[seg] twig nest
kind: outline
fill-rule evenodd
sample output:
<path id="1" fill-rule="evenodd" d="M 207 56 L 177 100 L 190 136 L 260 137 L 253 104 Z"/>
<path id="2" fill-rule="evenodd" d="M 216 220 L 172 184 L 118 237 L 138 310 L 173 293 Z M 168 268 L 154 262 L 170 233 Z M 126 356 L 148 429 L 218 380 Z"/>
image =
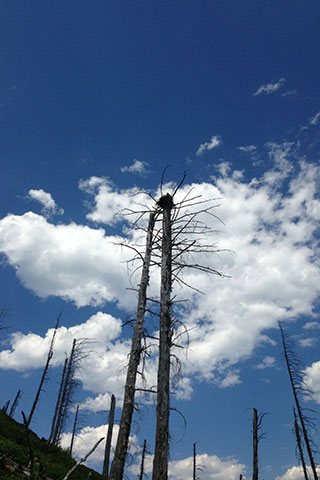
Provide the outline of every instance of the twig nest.
<path id="1" fill-rule="evenodd" d="M 157 206 L 158 205 L 164 210 L 168 210 L 172 209 L 174 205 L 172 196 L 168 193 L 167 194 L 162 196 L 157 202 Z"/>

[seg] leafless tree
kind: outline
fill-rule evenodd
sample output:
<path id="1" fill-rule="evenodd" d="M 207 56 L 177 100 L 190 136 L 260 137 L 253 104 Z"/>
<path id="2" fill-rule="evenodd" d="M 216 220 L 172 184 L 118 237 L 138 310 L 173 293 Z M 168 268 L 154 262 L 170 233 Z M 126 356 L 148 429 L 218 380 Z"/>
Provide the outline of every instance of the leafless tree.
<path id="1" fill-rule="evenodd" d="M 57 400 L 53 417 L 52 422 L 50 434 L 47 442 L 48 444 L 52 444 L 53 442 L 53 438 L 55 433 L 57 420 L 58 416 L 58 413 L 60 409 L 62 394 L 64 385 L 68 362 L 68 358 L 66 358 L 64 364 L 63 370 L 62 372 Z"/>
<path id="2" fill-rule="evenodd" d="M 280 322 L 279 323 L 283 350 L 283 354 L 285 359 L 290 381 L 291 386 L 303 435 L 304 440 L 310 463 L 313 474 L 314 480 L 318 480 L 318 476 L 314 459 L 314 454 L 312 448 L 312 442 L 307 427 L 308 423 L 310 427 L 310 420 L 304 413 L 300 403 L 300 396 L 310 393 L 303 384 L 303 375 L 301 365 L 301 361 L 296 354 L 292 343 L 286 334 Z"/>
<path id="3" fill-rule="evenodd" d="M 103 437 L 99 439 L 91 450 L 82 458 L 70 469 L 64 477 L 63 480 L 67 480 L 71 475 L 76 468 L 82 463 L 84 463 L 87 459 L 95 450 L 98 446 L 104 439 L 104 437 Z"/>
<path id="4" fill-rule="evenodd" d="M 106 440 L 104 459 L 102 476 L 107 480 L 108 480 L 109 470 L 110 453 L 111 449 L 112 436 L 114 423 L 115 408 L 116 404 L 116 399 L 114 395 L 112 393 L 108 422 L 108 428 Z"/>
<path id="5" fill-rule="evenodd" d="M 76 410 L 73 426 L 72 434 L 71 439 L 69 451 L 70 452 L 70 456 L 72 456 L 72 452 L 73 448 L 74 440 L 77 427 L 77 423 L 79 410 L 79 405 L 78 403 Z"/>
<path id="6" fill-rule="evenodd" d="M 21 390 L 19 389 L 13 402 L 9 413 L 9 417 L 12 418 L 13 418 L 15 410 L 18 404 L 21 397 Z"/>
<path id="7" fill-rule="evenodd" d="M 257 408 L 253 408 L 253 473 L 252 480 L 258 480 L 258 446 L 260 441 L 265 435 L 265 433 L 261 432 L 263 419 L 266 414 L 267 413 L 258 414 Z"/>
<path id="8" fill-rule="evenodd" d="M 142 453 L 140 469 L 139 480 L 143 480 L 144 474 L 144 469 L 145 457 L 147 449 L 147 444 L 145 439 L 144 442 Z"/>
<path id="9" fill-rule="evenodd" d="M 39 386 L 37 390 L 33 404 L 27 420 L 27 425 L 29 426 L 31 422 L 33 416 L 37 405 L 39 401 L 40 396 L 44 383 L 46 379 L 49 366 L 51 360 L 53 355 L 53 351 L 54 343 L 58 328 L 60 319 L 61 318 L 61 314 L 59 314 L 57 318 L 57 319 L 54 331 L 51 341 L 49 349 L 45 366 L 40 380 Z"/>
<path id="10" fill-rule="evenodd" d="M 294 429 L 296 438 L 298 453 L 298 457 L 301 463 L 303 469 L 304 475 L 305 480 L 308 480 L 308 476 L 307 469 L 304 457 L 303 449 L 302 444 L 300 432 L 300 428 L 298 422 L 296 412 L 294 408 L 293 407 L 294 419 Z"/>

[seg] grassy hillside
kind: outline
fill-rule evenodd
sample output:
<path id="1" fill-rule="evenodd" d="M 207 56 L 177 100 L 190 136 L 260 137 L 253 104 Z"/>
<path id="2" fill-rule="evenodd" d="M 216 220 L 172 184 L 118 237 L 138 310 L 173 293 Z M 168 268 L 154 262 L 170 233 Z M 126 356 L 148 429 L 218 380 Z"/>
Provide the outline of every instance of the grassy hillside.
<path id="1" fill-rule="evenodd" d="M 0 412 L 0 479 L 19 479 L 30 478 L 27 468 L 29 463 L 30 457 L 26 439 L 25 426 L 10 418 L 2 412 Z M 67 452 L 57 447 L 47 447 L 45 439 L 41 439 L 33 432 L 29 430 L 29 436 L 34 458 L 34 479 L 62 480 L 63 478 L 76 462 L 71 458 Z M 98 473 L 80 464 L 70 477 L 70 479 L 85 480 L 97 480 L 103 478 Z"/>

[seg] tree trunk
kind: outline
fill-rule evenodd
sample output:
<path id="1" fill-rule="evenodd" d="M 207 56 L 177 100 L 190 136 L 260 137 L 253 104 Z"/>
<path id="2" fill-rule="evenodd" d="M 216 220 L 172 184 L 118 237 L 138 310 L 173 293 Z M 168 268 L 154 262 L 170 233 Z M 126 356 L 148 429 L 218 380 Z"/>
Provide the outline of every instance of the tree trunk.
<path id="1" fill-rule="evenodd" d="M 196 472 L 196 443 L 194 443 L 193 446 L 193 480 L 196 480 L 197 479 Z"/>
<path id="2" fill-rule="evenodd" d="M 289 375 L 291 385 L 295 402 L 302 429 L 304 439 L 309 458 L 312 471 L 313 472 L 314 480 L 318 480 L 318 477 L 312 451 L 311 444 L 308 434 L 298 396 L 295 381 L 294 383 L 293 373 L 291 367 L 290 361 L 286 344 L 283 330 L 281 324 L 279 324 L 281 334 L 283 350 L 286 363 Z"/>
<path id="3" fill-rule="evenodd" d="M 47 357 L 47 360 L 44 369 L 36 395 L 30 412 L 29 415 L 27 422 L 28 428 L 30 424 L 35 410 L 38 403 L 44 382 L 45 381 L 50 362 L 52 358 L 53 354 L 53 350 L 54 342 L 58 327 L 61 316 L 61 314 L 60 314 L 57 319 L 54 332 L 52 338 L 49 349 Z"/>
<path id="4" fill-rule="evenodd" d="M 256 408 L 254 408 L 253 411 L 253 473 L 252 480 L 258 480 L 258 413 Z"/>
<path id="5" fill-rule="evenodd" d="M 296 414 L 295 409 L 293 409 L 294 417 L 294 425 L 296 438 L 298 450 L 299 452 L 299 458 L 300 458 L 303 469 L 304 475 L 305 480 L 308 480 L 308 475 L 306 466 L 304 458 L 304 456 L 301 439 L 299 426 L 298 423 Z"/>
<path id="6" fill-rule="evenodd" d="M 157 381 L 157 410 L 156 431 L 155 450 L 153 464 L 152 480 L 167 480 L 168 472 L 169 438 L 169 419 L 170 397 L 170 352 L 172 332 L 171 329 L 171 300 L 172 278 L 172 261 L 171 218 L 172 200 L 170 196 L 171 201 L 163 208 L 162 249 L 161 272 L 160 316 L 160 331 L 159 354 L 158 372 Z"/>
<path id="7" fill-rule="evenodd" d="M 74 440 L 77 424 L 79 408 L 79 405 L 77 405 L 77 407 L 74 421 L 72 434 L 70 446 L 69 453 L 70 451 L 70 456 L 72 456 L 72 452 L 73 448 Z"/>
<path id="8" fill-rule="evenodd" d="M 21 394 L 21 390 L 19 389 L 17 393 L 13 403 L 10 410 L 9 415 L 10 418 L 13 418 L 14 413 L 19 401 Z"/>
<path id="9" fill-rule="evenodd" d="M 143 450 L 142 453 L 141 464 L 140 471 L 139 480 L 143 480 L 144 472 L 144 465 L 146 450 L 146 440 L 144 440 Z"/>
<path id="10" fill-rule="evenodd" d="M 61 378 L 59 390 L 56 405 L 55 410 L 52 421 L 51 430 L 49 437 L 47 442 L 49 445 L 53 443 L 53 440 L 55 432 L 58 413 L 60 408 L 62 394 L 64 386 L 66 371 L 68 362 L 68 358 L 66 358 L 65 361 L 63 370 Z"/>
<path id="11" fill-rule="evenodd" d="M 112 393 L 111 399 L 110 412 L 109 410 L 108 428 L 106 442 L 102 476 L 107 480 L 108 480 L 109 466 L 110 455 L 111 447 L 112 435 L 113 431 L 114 419 L 116 400 L 114 395 Z"/>
<path id="12" fill-rule="evenodd" d="M 133 412 L 134 408 L 134 401 L 136 381 L 138 366 L 140 361 L 142 350 L 141 345 L 143 333 L 143 327 L 146 304 L 146 294 L 149 281 L 149 275 L 152 247 L 152 239 L 155 220 L 155 214 L 153 211 L 150 215 L 149 220 L 145 255 L 142 268 L 141 281 L 139 288 L 137 314 L 134 329 L 127 373 L 123 405 L 116 447 L 114 456 L 110 472 L 110 480 L 122 480 L 127 452 Z"/>

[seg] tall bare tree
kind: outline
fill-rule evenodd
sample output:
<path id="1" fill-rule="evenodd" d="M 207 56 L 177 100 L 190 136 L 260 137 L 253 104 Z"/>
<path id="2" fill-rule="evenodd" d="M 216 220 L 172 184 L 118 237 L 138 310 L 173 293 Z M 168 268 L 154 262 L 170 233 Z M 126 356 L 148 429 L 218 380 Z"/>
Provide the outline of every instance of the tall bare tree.
<path id="1" fill-rule="evenodd" d="M 149 222 L 147 232 L 146 247 L 142 270 L 138 296 L 138 304 L 134 328 L 127 372 L 123 405 L 116 447 L 114 456 L 110 472 L 110 480 L 122 480 L 127 452 L 133 413 L 137 374 L 142 352 L 142 348 L 143 326 L 146 308 L 147 296 L 146 294 L 149 281 L 149 274 L 152 250 L 153 233 L 155 222 L 155 212 L 151 212 L 149 216 Z"/>
<path id="2" fill-rule="evenodd" d="M 53 417 L 52 421 L 50 434 L 48 439 L 47 442 L 49 445 L 53 443 L 53 438 L 55 433 L 57 420 L 58 416 L 58 413 L 60 409 L 62 394 L 64 386 L 68 362 L 68 358 L 65 359 L 65 360 L 63 369 L 61 377 L 59 389 Z"/>
<path id="3" fill-rule="evenodd" d="M 108 422 L 108 428 L 106 440 L 105 449 L 103 468 L 102 476 L 107 480 L 108 480 L 109 470 L 110 453 L 111 449 L 112 436 L 114 423 L 115 408 L 116 404 L 116 399 L 114 395 L 112 393 Z"/>
<path id="4" fill-rule="evenodd" d="M 308 432 L 307 425 L 310 421 L 303 412 L 303 410 L 300 404 L 300 396 L 310 393 L 303 385 L 303 375 L 301 367 L 301 362 L 295 353 L 294 348 L 283 328 L 280 322 L 279 323 L 284 357 L 285 359 L 293 394 L 301 427 L 306 448 L 310 462 L 314 480 L 318 480 L 318 476 L 312 448 L 312 442 Z"/>
<path id="5" fill-rule="evenodd" d="M 54 331 L 47 356 L 46 364 L 45 365 L 40 381 L 35 397 L 32 407 L 27 420 L 27 426 L 29 427 L 37 405 L 39 401 L 40 395 L 45 381 L 47 376 L 48 368 L 49 370 L 49 365 L 53 355 L 53 351 L 54 343 L 58 328 L 61 316 L 61 312 L 57 318 L 57 319 Z"/>
<path id="6" fill-rule="evenodd" d="M 307 469 L 304 457 L 303 449 L 302 444 L 300 432 L 300 428 L 298 422 L 296 412 L 294 408 L 293 407 L 294 419 L 294 429 L 296 438 L 298 453 L 298 457 L 301 463 L 303 469 L 304 475 L 305 480 L 308 480 L 308 476 Z"/>
<path id="7" fill-rule="evenodd" d="M 8 416 L 12 418 L 14 416 L 15 410 L 18 404 L 21 397 L 21 390 L 19 389 L 13 402 Z"/>

